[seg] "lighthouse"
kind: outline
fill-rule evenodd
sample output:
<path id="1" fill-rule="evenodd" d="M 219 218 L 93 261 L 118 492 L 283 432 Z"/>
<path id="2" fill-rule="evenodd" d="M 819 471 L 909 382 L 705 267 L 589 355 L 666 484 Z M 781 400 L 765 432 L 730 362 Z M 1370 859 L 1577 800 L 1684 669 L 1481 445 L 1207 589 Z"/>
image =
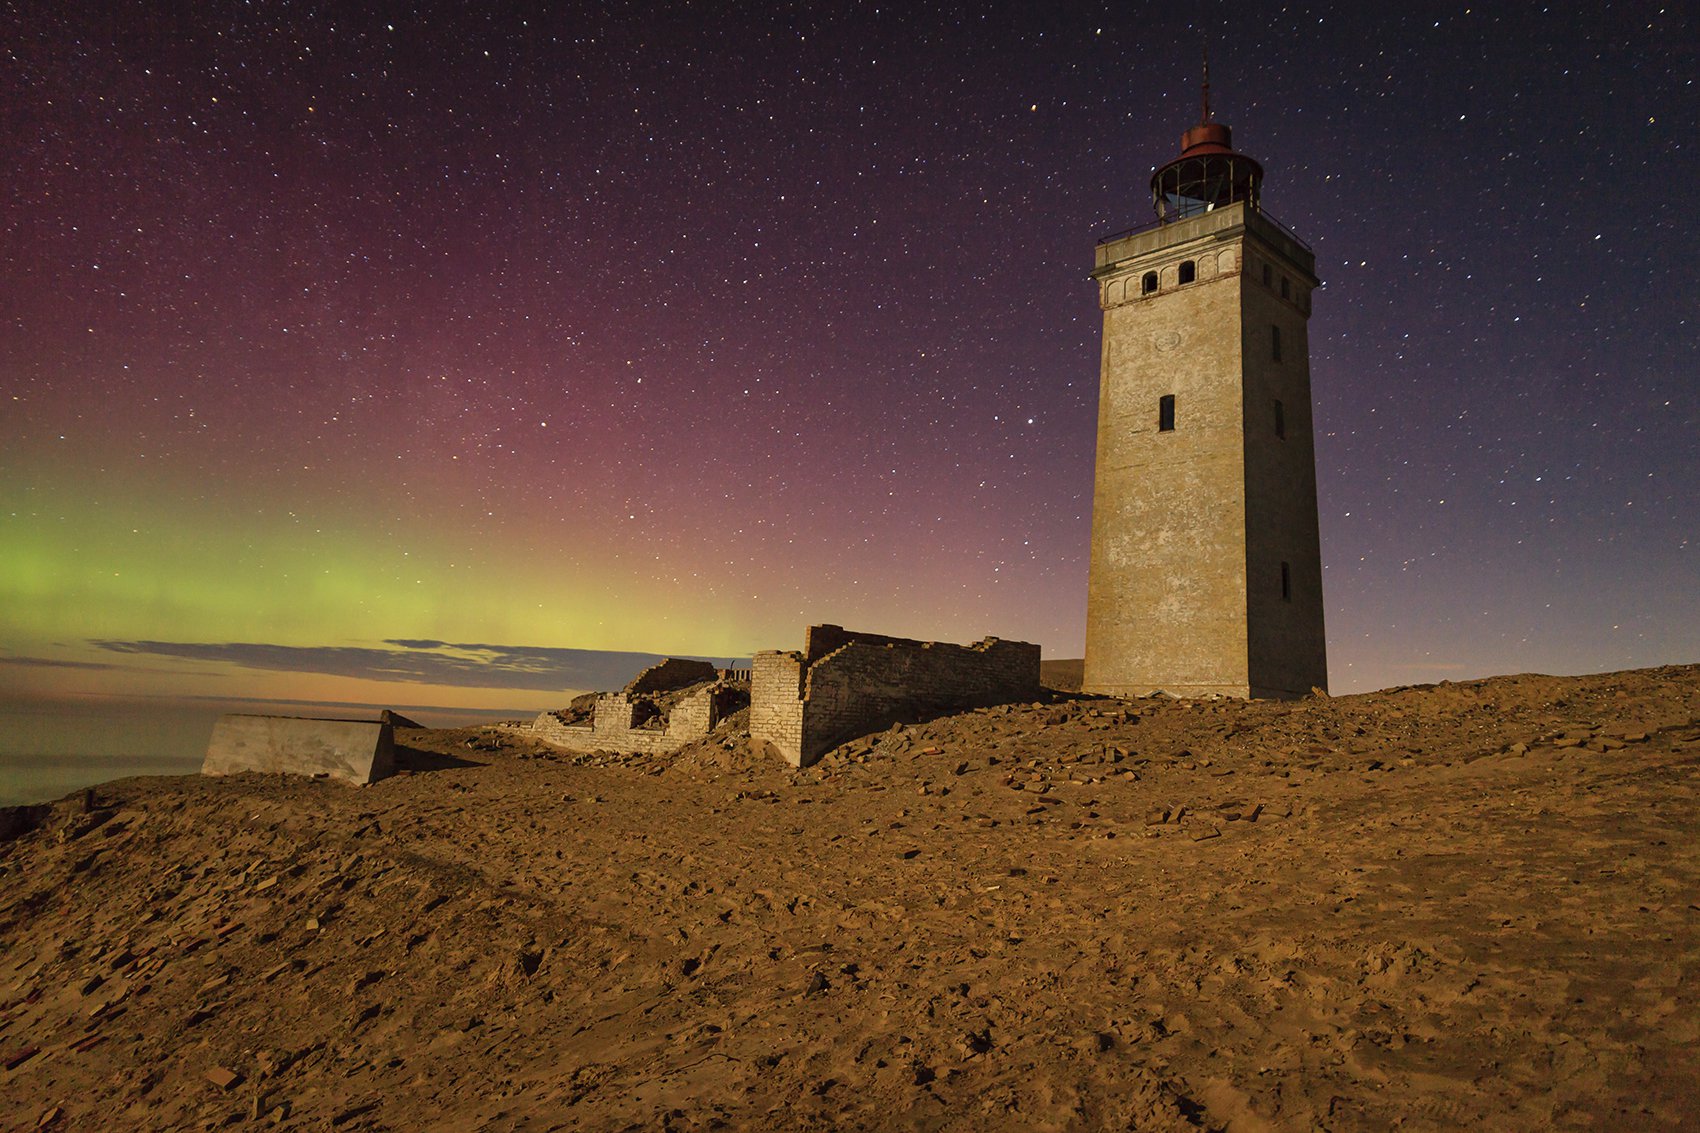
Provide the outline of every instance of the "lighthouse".
<path id="1" fill-rule="evenodd" d="M 1180 155 L 1154 171 L 1150 183 L 1155 220 L 1097 243 L 1094 272 L 1103 319 L 1087 624 L 1083 689 L 1132 697 L 1162 691 L 1181 696 L 1296 697 L 1328 685 L 1307 332 L 1316 278 L 1313 250 L 1262 208 L 1262 165 L 1233 148 L 1230 127 L 1211 120 L 1207 85 L 1201 121 L 1183 134 Z"/>

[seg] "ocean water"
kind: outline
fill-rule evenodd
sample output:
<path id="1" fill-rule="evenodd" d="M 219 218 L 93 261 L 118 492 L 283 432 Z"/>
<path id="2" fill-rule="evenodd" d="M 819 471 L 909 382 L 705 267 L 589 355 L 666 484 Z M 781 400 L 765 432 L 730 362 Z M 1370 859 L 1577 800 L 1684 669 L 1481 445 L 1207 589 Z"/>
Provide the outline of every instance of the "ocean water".
<path id="1" fill-rule="evenodd" d="M 182 775 L 198 773 L 215 721 L 229 711 L 374 720 L 382 709 L 365 705 L 133 698 L 20 699 L 0 697 L 0 806 L 53 801 L 71 792 L 117 778 L 139 775 Z M 494 711 L 396 705 L 395 710 L 430 726 L 466 726 L 535 714 L 521 709 Z"/>

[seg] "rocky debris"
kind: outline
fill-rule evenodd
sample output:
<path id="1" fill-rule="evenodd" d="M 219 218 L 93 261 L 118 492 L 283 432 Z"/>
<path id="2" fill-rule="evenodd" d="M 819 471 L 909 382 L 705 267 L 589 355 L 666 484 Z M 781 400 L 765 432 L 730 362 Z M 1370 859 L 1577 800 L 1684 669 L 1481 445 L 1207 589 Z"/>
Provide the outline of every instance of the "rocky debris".
<path id="1" fill-rule="evenodd" d="M 242 1076 L 224 1066 L 218 1066 L 207 1070 L 204 1075 L 206 1080 L 221 1091 L 227 1091 L 238 1085 L 242 1080 Z"/>
<path id="2" fill-rule="evenodd" d="M 52 813 L 52 807 L 42 805 L 0 807 L 0 843 L 7 842 L 29 833 L 40 827 Z"/>
<path id="3" fill-rule="evenodd" d="M 9 1071 L 14 1070 L 40 1053 L 41 1047 L 32 1045 L 22 1047 L 0 1057 L 0 1068 Z"/>

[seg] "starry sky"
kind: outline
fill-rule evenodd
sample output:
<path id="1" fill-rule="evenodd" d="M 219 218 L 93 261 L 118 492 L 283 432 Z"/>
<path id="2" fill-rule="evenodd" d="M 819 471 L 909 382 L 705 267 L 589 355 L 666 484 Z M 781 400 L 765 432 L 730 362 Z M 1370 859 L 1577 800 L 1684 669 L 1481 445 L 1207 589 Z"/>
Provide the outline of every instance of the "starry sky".
<path id="1" fill-rule="evenodd" d="M 1700 659 L 1700 427 L 1696 10 L 1679 4 L 697 4 L 417 5 L 372 15 L 351 5 L 70 3 L 4 5 L 0 86 L 0 685 L 28 692 L 309 697 L 352 701 L 546 707 L 560 688 L 609 687 L 644 652 L 726 657 L 797 646 L 810 621 L 955 642 L 997 633 L 1078 658 L 1083 642 L 1100 318 L 1089 273 L 1096 239 L 1151 218 L 1147 180 L 1198 118 L 1200 57 L 1208 43 L 1215 115 L 1265 168 L 1264 206 L 1317 250 L 1312 369 L 1331 681 L 1336 692 L 1520 671 L 1585 672 Z"/>

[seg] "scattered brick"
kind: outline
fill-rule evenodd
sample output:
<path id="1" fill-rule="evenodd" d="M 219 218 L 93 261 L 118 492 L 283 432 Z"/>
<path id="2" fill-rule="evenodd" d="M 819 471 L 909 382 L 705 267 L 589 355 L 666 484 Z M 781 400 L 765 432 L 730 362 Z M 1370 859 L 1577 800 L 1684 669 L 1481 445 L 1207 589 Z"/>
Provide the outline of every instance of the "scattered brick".
<path id="1" fill-rule="evenodd" d="M 0 1063 L 6 1071 L 11 1071 L 22 1065 L 39 1053 L 40 1048 L 35 1046 L 27 1046 L 5 1057 Z"/>
<path id="2" fill-rule="evenodd" d="M 242 1079 L 241 1075 L 225 1067 L 219 1066 L 210 1069 L 205 1072 L 206 1079 L 216 1087 L 227 1091 L 239 1083 Z"/>

